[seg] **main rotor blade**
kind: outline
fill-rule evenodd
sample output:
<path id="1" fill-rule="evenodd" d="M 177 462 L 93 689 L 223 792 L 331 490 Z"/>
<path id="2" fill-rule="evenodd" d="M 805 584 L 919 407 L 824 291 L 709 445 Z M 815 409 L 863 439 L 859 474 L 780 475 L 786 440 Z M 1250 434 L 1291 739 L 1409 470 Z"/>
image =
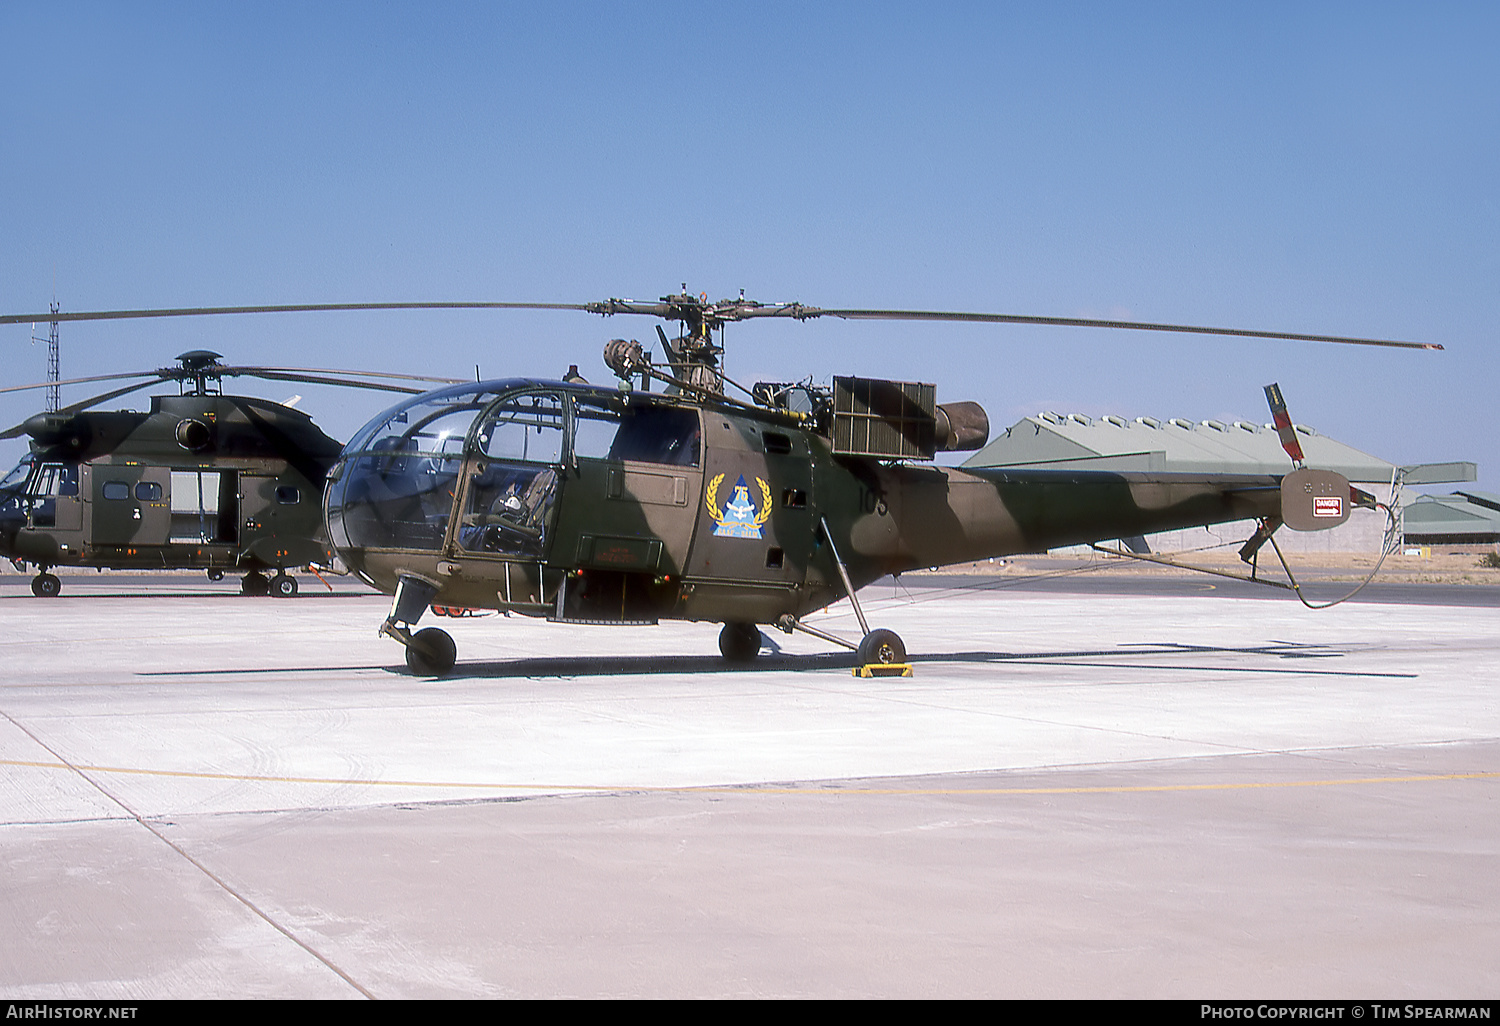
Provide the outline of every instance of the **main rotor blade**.
<path id="1" fill-rule="evenodd" d="M 1079 318 L 1048 317 L 1002 314 L 903 310 L 829 309 L 802 307 L 798 313 L 781 315 L 805 319 L 826 316 L 855 320 L 900 320 L 992 323 L 1138 330 L 1331 343 L 1426 350 L 1444 350 L 1441 344 L 1420 342 L 1230 328 Z"/>
<path id="2" fill-rule="evenodd" d="M 522 310 L 586 310 L 586 304 L 520 303 L 504 302 L 429 302 L 407 303 L 384 303 L 285 304 L 260 306 L 237 306 L 53 313 L 0 315 L 0 324 L 86 321 L 265 313 L 389 310 L 513 309 Z"/>
<path id="3" fill-rule="evenodd" d="M 445 384 L 457 384 L 466 382 L 470 379 L 460 379 L 412 374 L 355 370 L 279 367 L 241 367 L 236 369 L 241 373 L 256 372 L 339 375 L 367 378 L 386 378 L 400 380 L 424 381 Z"/>
<path id="4" fill-rule="evenodd" d="M 681 320 L 686 313 L 711 325 L 769 316 L 807 320 L 826 316 L 854 320 L 895 320 L 1014 324 L 1166 332 L 1330 343 L 1426 350 L 1443 350 L 1441 344 L 1329 335 L 1085 318 L 1074 318 L 969 312 L 839 308 L 818 308 L 797 303 L 767 304 L 741 299 L 711 303 L 689 295 L 650 302 L 616 299 L 591 303 L 463 302 L 298 304 L 0 315 L 0 324 L 35 322 L 104 320 L 262 313 L 393 310 L 541 310 L 578 311 L 606 315 L 631 313 Z"/>
<path id="5" fill-rule="evenodd" d="M 1426 350 L 1443 350 L 1441 344 L 1315 334 L 1115 320 L 969 312 L 843 308 L 819 308 L 798 303 L 766 304 L 740 298 L 709 303 L 688 295 L 647 302 L 614 299 L 586 305 L 589 312 L 607 315 L 622 313 L 642 314 L 669 319 L 683 319 L 687 314 L 713 325 L 758 318 L 785 318 L 808 320 L 826 316 L 852 320 L 892 320 L 988 323 L 1137 330 L 1331 343 Z"/>
<path id="6" fill-rule="evenodd" d="M 429 390 L 425 388 L 373 382 L 366 382 L 315 375 L 295 373 L 283 373 L 276 370 L 245 367 L 216 367 L 213 377 L 249 376 L 270 380 L 332 385 L 394 392 L 412 395 L 420 394 Z"/>
<path id="7" fill-rule="evenodd" d="M 150 377 L 157 380 L 161 380 L 160 371 L 150 371 L 110 374 L 61 380 L 56 382 L 46 382 L 0 388 L 0 393 L 6 393 L 76 384 L 141 377 Z"/>
<path id="8" fill-rule="evenodd" d="M 226 367 L 214 365 L 205 372 L 206 377 L 238 375 L 266 376 L 263 372 L 280 374 L 345 375 L 431 382 L 441 384 L 458 384 L 467 380 L 422 375 L 382 372 L 308 368 L 252 367 Z M 107 374 L 0 388 L 0 394 L 60 386 L 141 377 L 149 377 L 159 380 L 191 379 L 197 375 L 179 368 L 161 368 L 153 371 Z M 348 384 L 352 387 L 377 387 L 334 378 L 318 379 L 308 377 L 308 383 Z M 302 380 L 282 377 L 283 380 Z"/>
<path id="9" fill-rule="evenodd" d="M 153 379 L 110 391 L 70 405 L 57 411 L 53 416 L 68 417 L 86 410 L 98 404 L 158 383 L 158 379 Z M 24 434 L 27 422 L 23 422 L 0 434 L 0 440 L 7 440 L 19 437 Z"/>

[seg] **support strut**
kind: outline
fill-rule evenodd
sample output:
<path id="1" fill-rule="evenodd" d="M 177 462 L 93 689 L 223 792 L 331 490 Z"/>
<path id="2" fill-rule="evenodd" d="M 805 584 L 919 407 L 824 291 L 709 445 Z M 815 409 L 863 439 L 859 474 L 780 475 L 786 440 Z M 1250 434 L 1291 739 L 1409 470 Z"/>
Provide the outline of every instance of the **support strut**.
<path id="1" fill-rule="evenodd" d="M 390 613 L 379 629 L 379 635 L 388 636 L 410 649 L 412 643 L 411 628 L 422 616 L 439 590 L 438 586 L 414 575 L 403 574 L 399 576 Z"/>
<path id="2" fill-rule="evenodd" d="M 805 625 L 798 619 L 790 614 L 784 614 L 775 621 L 775 626 L 787 634 L 800 631 L 823 640 L 854 651 L 858 651 L 858 645 L 824 631 Z"/>
<path id="3" fill-rule="evenodd" d="M 834 542 L 825 518 L 820 518 L 820 523 L 823 535 L 828 544 L 836 567 L 847 594 L 861 627 L 862 635 L 868 635 L 870 630 L 849 576 Z"/>

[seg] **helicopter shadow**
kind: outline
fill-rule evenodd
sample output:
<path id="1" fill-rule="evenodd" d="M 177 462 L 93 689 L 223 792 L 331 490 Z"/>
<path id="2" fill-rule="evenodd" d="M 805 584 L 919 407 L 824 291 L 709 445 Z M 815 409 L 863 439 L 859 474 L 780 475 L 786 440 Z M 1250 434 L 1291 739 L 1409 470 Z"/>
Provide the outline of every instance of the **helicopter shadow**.
<path id="1" fill-rule="evenodd" d="M 498 679 L 515 678 L 645 676 L 681 674 L 698 675 L 729 672 L 742 673 L 762 673 L 849 669 L 854 665 L 851 654 L 833 653 L 818 655 L 764 655 L 749 663 L 731 665 L 718 655 L 686 656 L 575 656 L 535 657 L 512 660 L 459 663 L 443 680 L 450 681 L 468 678 Z M 410 671 L 403 665 L 392 665 L 384 668 L 394 675 L 409 675 Z"/>
<path id="2" fill-rule="evenodd" d="M 1205 662 L 1203 656 L 1265 657 L 1301 660 L 1340 658 L 1347 654 L 1324 647 L 1277 642 L 1250 646 L 1208 646 L 1177 644 L 1135 644 L 1108 649 L 1084 649 L 1037 652 L 977 651 L 908 655 L 908 663 L 919 665 L 996 665 L 1065 666 L 1208 673 L 1238 672 L 1351 677 L 1412 678 L 1410 673 L 1310 669 L 1303 664 L 1295 667 L 1229 666 Z M 576 678 L 692 674 L 813 672 L 854 668 L 854 654 L 845 652 L 807 655 L 784 654 L 772 641 L 772 651 L 748 663 L 729 665 L 717 655 L 653 656 L 547 656 L 459 664 L 444 680 L 547 678 Z M 393 675 L 409 675 L 405 666 L 393 665 L 383 668 Z M 1197 657 L 1181 662 L 1163 662 L 1161 657 Z M 1139 661 L 1154 656 L 1156 661 Z"/>

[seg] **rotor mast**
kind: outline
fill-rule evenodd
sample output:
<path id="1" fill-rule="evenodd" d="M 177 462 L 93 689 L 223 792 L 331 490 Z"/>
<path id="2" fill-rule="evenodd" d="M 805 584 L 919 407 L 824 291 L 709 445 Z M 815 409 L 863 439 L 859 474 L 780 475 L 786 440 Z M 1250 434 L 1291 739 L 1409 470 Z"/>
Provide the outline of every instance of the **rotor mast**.
<path id="1" fill-rule="evenodd" d="M 726 321 L 739 318 L 733 315 L 734 301 L 724 300 L 710 304 L 705 293 L 696 296 L 688 293 L 684 282 L 682 294 L 661 297 L 656 303 L 614 298 L 584 305 L 585 311 L 603 316 L 618 314 L 641 314 L 680 323 L 682 331 L 674 340 L 657 328 L 673 378 L 695 390 L 715 395 L 724 395 L 722 330 Z M 720 342 L 715 342 L 713 333 L 717 329 L 720 333 Z"/>

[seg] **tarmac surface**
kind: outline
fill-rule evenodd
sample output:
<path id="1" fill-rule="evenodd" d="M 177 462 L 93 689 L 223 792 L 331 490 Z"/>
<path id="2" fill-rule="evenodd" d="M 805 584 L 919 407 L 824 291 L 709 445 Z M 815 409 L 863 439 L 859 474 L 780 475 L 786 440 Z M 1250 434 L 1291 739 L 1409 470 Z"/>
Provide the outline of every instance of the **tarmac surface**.
<path id="1" fill-rule="evenodd" d="M 440 620 L 458 641 L 459 667 L 443 681 L 407 676 L 398 645 L 375 635 L 389 600 L 338 580 L 331 591 L 307 577 L 297 599 L 245 598 L 196 576 L 66 575 L 59 599 L 33 599 L 25 575 L 0 574 L 0 931 L 0 995 L 8 998 L 861 997 L 1495 999 L 1500 989 L 1500 607 L 1471 588 L 1419 604 L 1388 597 L 1311 613 L 1284 593 L 1253 601 L 1192 583 L 1173 590 L 884 582 L 862 593 L 871 622 L 900 632 L 916 664 L 912 679 L 860 679 L 821 641 L 769 631 L 776 649 L 749 668 L 726 670 L 716 656 L 717 624 L 581 629 L 500 616 Z M 842 603 L 812 621 L 852 637 L 854 615 Z"/>

